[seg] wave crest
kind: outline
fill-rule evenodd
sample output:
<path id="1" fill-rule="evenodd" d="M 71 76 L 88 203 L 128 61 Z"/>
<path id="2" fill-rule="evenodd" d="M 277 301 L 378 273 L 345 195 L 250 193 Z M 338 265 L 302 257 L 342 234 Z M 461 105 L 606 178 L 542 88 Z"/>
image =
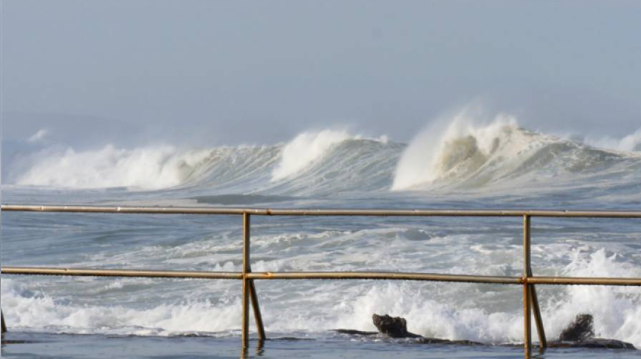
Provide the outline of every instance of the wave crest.
<path id="1" fill-rule="evenodd" d="M 18 155 L 8 156 L 8 182 L 15 185 L 84 189 L 123 187 L 136 190 L 158 190 L 171 188 L 190 189 L 195 196 L 226 194 L 301 195 L 324 195 L 351 192 L 396 191 L 400 190 L 473 189 L 489 186 L 510 190 L 523 185 L 534 187 L 542 183 L 570 183 L 578 179 L 595 178 L 602 182 L 631 178 L 641 173 L 641 157 L 639 153 L 600 149 L 583 143 L 522 129 L 513 116 L 499 115 L 484 123 L 466 111 L 462 111 L 447 122 L 435 122 L 407 145 L 390 141 L 386 138 L 368 139 L 350 135 L 347 131 L 328 130 L 301 133 L 288 143 L 268 146 L 228 146 L 189 150 L 180 150 L 171 146 L 152 146 L 129 149 L 121 149 L 108 145 L 98 150 L 80 151 L 57 145 L 47 147 L 33 146 L 16 150 Z M 617 142 L 622 146 L 635 146 L 637 134 L 633 134 Z"/>
<path id="2" fill-rule="evenodd" d="M 570 179 L 577 175 L 607 174 L 610 169 L 628 159 L 635 158 L 635 163 L 639 163 L 637 155 L 600 149 L 566 139 L 527 130 L 519 126 L 514 116 L 499 114 L 488 123 L 479 121 L 465 110 L 458 114 L 448 123 L 440 122 L 427 128 L 412 141 L 403 154 L 396 169 L 392 190 L 452 187 L 476 188 L 496 182 L 505 183 L 508 179 L 510 184 L 543 181 L 561 178 Z M 620 143 L 634 143 L 634 136 Z"/>
<path id="3" fill-rule="evenodd" d="M 614 150 L 631 152 L 636 151 L 641 152 L 641 128 L 633 133 L 618 139 L 617 138 L 607 137 L 596 140 L 588 138 L 586 142 L 596 147 L 612 149 Z"/>
<path id="4" fill-rule="evenodd" d="M 319 132 L 309 132 L 301 133 L 290 142 L 283 147 L 280 162 L 274 169 L 272 173 L 272 181 L 277 181 L 293 175 L 307 167 L 325 155 L 331 147 L 352 137 L 345 131 L 324 130 Z"/>
<path id="5" fill-rule="evenodd" d="M 207 158 L 209 152 L 205 150 L 197 150 L 181 152 L 170 146 L 163 146 L 131 149 L 133 150 L 118 149 L 110 144 L 101 149 L 92 151 L 78 152 L 71 148 L 60 149 L 50 148 L 29 156 L 33 164 L 26 172 L 18 176 L 14 183 L 21 185 L 83 189 L 122 187 L 149 190 L 171 187 L 181 184 L 191 176 L 200 163 Z"/>
<path id="6" fill-rule="evenodd" d="M 392 190 L 403 190 L 441 179 L 458 178 L 472 174 L 486 164 L 501 146 L 512 145 L 511 135 L 519 130 L 515 118 L 507 115 L 499 115 L 488 125 L 476 124 L 466 109 L 453 117 L 452 121 L 448 123 L 441 121 L 430 126 L 423 131 L 411 142 L 402 156 L 396 169 Z"/>

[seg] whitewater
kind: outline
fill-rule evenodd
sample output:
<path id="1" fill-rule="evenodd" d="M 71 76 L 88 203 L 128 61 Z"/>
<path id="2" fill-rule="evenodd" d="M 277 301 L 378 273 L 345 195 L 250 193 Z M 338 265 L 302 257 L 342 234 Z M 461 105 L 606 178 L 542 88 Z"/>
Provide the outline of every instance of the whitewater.
<path id="1" fill-rule="evenodd" d="M 407 144 L 382 137 L 362 136 L 342 128 L 303 132 L 284 144 L 192 148 L 163 144 L 121 149 L 109 144 L 91 149 L 76 149 L 64 144 L 38 144 L 46 134 L 36 134 L 3 160 L 2 204 L 55 204 L 246 207 L 267 208 L 486 209 L 641 210 L 641 129 L 620 139 L 560 136 L 521 127 L 515 117 L 503 113 L 482 122 L 465 112 L 432 123 Z M 519 218 L 423 218 L 257 217 L 252 221 L 252 267 L 253 271 L 391 271 L 520 276 L 522 269 L 522 225 Z M 330 331 L 339 328 L 373 331 L 372 313 L 406 317 L 409 331 L 431 337 L 474 340 L 490 344 L 521 343 L 523 328 L 520 286 L 370 281 L 258 281 L 256 285 L 268 336 L 311 339 L 308 343 L 274 344 L 277 350 L 311 348 L 310 357 L 326 357 L 355 346 L 376 357 L 382 339 L 357 339 Z M 106 337 L 123 338 L 134 336 L 158 345 L 157 336 L 170 340 L 207 337 L 235 350 L 240 342 L 241 282 L 225 281 L 32 277 L 2 276 L 2 309 L 10 329 L 29 338 L 71 336 L 90 345 L 109 347 Z M 39 266 L 216 271 L 242 271 L 242 230 L 240 217 L 56 214 L 3 212 L 2 217 L 2 266 Z M 637 220 L 561 219 L 535 218 L 532 223 L 532 264 L 535 275 L 641 277 L 641 226 Z M 548 338 L 555 338 L 578 313 L 592 313 L 597 336 L 630 342 L 641 349 L 641 291 L 635 287 L 539 286 L 538 291 Z M 395 351 L 408 351 L 407 357 L 426 357 L 426 353 L 399 341 L 390 342 Z M 496 349 L 487 356 L 521 357 L 521 350 Z M 455 356 L 456 350 L 439 348 L 434 356 Z M 603 352 L 585 349 L 580 356 L 599 356 Z"/>

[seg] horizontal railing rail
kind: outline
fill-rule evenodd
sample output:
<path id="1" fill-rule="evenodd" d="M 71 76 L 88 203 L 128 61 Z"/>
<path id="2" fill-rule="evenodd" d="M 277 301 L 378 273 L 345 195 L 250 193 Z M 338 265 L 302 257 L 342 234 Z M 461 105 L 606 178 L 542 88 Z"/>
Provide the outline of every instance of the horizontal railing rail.
<path id="1" fill-rule="evenodd" d="M 391 216 L 410 217 L 414 216 L 425 217 L 518 217 L 526 216 L 537 217 L 561 217 L 604 218 L 641 218 L 641 211 L 582 211 L 560 210 L 455 210 L 421 209 L 406 210 L 402 209 L 280 209 L 254 208 L 229 208 L 193 207 L 167 207 L 103 206 L 75 206 L 53 205 L 1 205 L 1 211 L 39 212 L 78 213 L 113 213 L 136 214 L 191 214 L 214 215 L 241 215 L 245 214 L 271 216 L 367 216 L 386 217 Z"/>
<path id="2" fill-rule="evenodd" d="M 72 206 L 48 205 L 1 205 L 1 211 L 73 213 L 104 213 L 141 214 L 238 215 L 243 217 L 243 270 L 238 272 L 152 270 L 140 269 L 62 268 L 28 267 L 5 266 L 1 268 L 2 274 L 23 275 L 78 276 L 111 277 L 165 278 L 243 280 L 242 349 L 249 347 L 249 302 L 253 310 L 260 344 L 266 338 L 257 296 L 253 280 L 398 280 L 521 285 L 523 289 L 524 323 L 524 349 L 526 358 L 531 357 L 531 316 L 533 312 L 541 349 L 546 349 L 547 343 L 536 292 L 535 285 L 597 285 L 620 286 L 641 286 L 641 278 L 609 278 L 587 277 L 534 276 L 531 267 L 531 217 L 566 218 L 612 218 L 641 219 L 641 211 L 580 211 L 538 210 L 447 210 L 425 209 L 406 210 L 352 209 L 280 209 L 246 208 L 177 207 Z M 433 273 L 379 272 L 252 272 L 250 264 L 250 219 L 251 215 L 266 216 L 365 216 L 388 217 L 521 217 L 523 221 L 523 249 L 524 267 L 522 276 L 487 276 Z M 4 319 L 2 315 L 3 334 L 6 329 Z"/>
<path id="3" fill-rule="evenodd" d="M 483 276 L 444 274 L 420 273 L 388 272 L 253 272 L 247 274 L 248 279 L 255 280 L 358 280 L 393 280 L 450 282 L 492 284 L 521 285 L 526 282 L 523 277 L 509 276 Z M 20 267 L 6 266 L 2 268 L 2 274 L 21 275 L 66 276 L 115 277 L 150 278 L 216 279 L 243 280 L 243 272 L 165 271 L 161 270 L 111 269 L 78 268 Z M 562 277 L 532 276 L 527 278 L 527 283 L 545 285 L 596 285 L 619 286 L 641 286 L 641 278 L 574 277 Z"/>

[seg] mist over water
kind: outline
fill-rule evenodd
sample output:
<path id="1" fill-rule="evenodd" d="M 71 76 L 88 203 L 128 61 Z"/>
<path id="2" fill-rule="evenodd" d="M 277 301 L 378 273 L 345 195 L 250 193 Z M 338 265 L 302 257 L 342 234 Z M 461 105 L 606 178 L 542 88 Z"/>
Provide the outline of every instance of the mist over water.
<path id="1" fill-rule="evenodd" d="M 335 129 L 302 132 L 286 143 L 190 148 L 166 144 L 123 149 L 109 144 L 87 151 L 60 144 L 45 144 L 46 132 L 37 132 L 13 155 L 3 187 L 3 203 L 39 203 L 307 208 L 600 209 L 638 210 L 641 197 L 641 160 L 638 131 L 621 138 L 574 140 L 521 127 L 517 118 L 507 114 L 479 118 L 467 109 L 423 129 L 409 144 Z M 515 219 L 309 218 L 257 217 L 252 222 L 252 270 L 257 271 L 396 271 L 519 276 L 521 271 L 521 223 Z M 361 281 L 257 282 L 267 332 L 326 339 L 337 336 L 328 330 L 339 328 L 375 330 L 370 320 L 373 313 L 407 317 L 409 330 L 426 336 L 497 343 L 516 343 L 523 337 L 519 287 L 461 284 Z M 174 280 L 4 277 L 2 283 L 2 304 L 7 319 L 16 330 L 59 333 L 94 333 L 174 336 L 188 334 L 234 337 L 240 328 L 240 284 L 235 281 Z M 237 217 L 79 215 L 6 213 L 2 215 L 3 265 L 39 265 L 81 267 L 241 271 L 241 226 Z M 533 225 L 533 267 L 538 275 L 640 277 L 641 273 L 640 230 L 638 221 L 617 221 L 535 218 Z M 625 340 L 641 348 L 641 293 L 638 288 L 583 287 L 541 287 L 539 292 L 548 337 L 554 338 L 579 313 L 594 314 L 596 336 Z"/>

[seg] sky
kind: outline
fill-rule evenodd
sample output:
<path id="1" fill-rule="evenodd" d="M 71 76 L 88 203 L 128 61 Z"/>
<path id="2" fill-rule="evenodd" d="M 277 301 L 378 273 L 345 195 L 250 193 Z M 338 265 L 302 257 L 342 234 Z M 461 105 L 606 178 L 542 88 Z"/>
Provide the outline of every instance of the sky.
<path id="1" fill-rule="evenodd" d="M 641 1 L 376 1 L 300 0 L 279 1 L 155 0 L 2 0 L 2 103 L 3 139 L 28 138 L 43 127 L 67 143 L 110 142 L 131 146 L 140 141 L 171 141 L 197 145 L 268 144 L 285 141 L 305 130 L 347 126 L 352 132 L 374 136 L 387 135 L 393 140 L 407 142 L 430 121 L 469 103 L 482 103 L 489 111 L 514 113 L 522 126 L 541 131 L 585 135 L 623 136 L 641 128 Z"/>

